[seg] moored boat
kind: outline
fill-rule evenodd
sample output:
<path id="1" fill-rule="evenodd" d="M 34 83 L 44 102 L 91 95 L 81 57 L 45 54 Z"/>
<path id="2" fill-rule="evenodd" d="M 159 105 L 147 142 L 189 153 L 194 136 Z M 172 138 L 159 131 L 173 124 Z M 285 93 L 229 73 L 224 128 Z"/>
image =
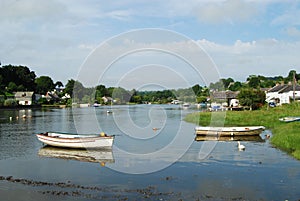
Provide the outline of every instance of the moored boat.
<path id="1" fill-rule="evenodd" d="M 196 141 L 248 141 L 261 142 L 265 142 L 265 140 L 260 137 L 262 136 L 258 135 L 252 135 L 246 136 L 248 135 L 231 136 L 225 136 L 207 135 L 196 135 L 195 140 Z"/>
<path id="2" fill-rule="evenodd" d="M 103 133 L 99 134 L 88 134 L 90 135 L 82 134 L 61 133 L 53 132 L 47 132 L 45 133 L 38 134 L 36 135 L 38 139 L 38 140 L 48 145 L 58 147 L 70 148 L 85 149 L 83 148 L 89 149 L 87 148 L 96 149 L 111 149 L 114 140 L 114 136 L 107 136 L 107 135 Z"/>
<path id="3" fill-rule="evenodd" d="M 300 121 L 300 117 L 295 117 L 289 116 L 291 117 L 287 117 L 279 118 L 279 120 L 283 122 L 287 122 L 288 123 L 289 122 Z"/>
<path id="4" fill-rule="evenodd" d="M 257 126 L 239 127 L 208 127 L 198 126 L 194 128 L 197 135 L 207 135 L 226 136 L 245 136 L 258 135 L 266 128 L 263 126 Z"/>

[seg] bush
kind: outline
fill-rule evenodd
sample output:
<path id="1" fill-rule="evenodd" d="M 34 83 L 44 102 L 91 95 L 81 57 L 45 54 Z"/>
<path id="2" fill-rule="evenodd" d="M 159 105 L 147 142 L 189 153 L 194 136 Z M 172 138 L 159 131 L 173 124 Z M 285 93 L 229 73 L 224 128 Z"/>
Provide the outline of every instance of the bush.
<path id="1" fill-rule="evenodd" d="M 3 105 L 6 107 L 13 107 L 18 105 L 16 100 L 10 99 L 6 99 L 8 100 L 5 100 Z"/>

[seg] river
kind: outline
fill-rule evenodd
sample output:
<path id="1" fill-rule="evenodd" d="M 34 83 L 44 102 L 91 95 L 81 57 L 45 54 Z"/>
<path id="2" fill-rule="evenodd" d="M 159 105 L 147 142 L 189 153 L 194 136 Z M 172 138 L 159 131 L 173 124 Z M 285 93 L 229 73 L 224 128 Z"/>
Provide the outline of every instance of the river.
<path id="1" fill-rule="evenodd" d="M 176 105 L 156 105 L 113 106 L 101 106 L 97 108 L 32 109 L 20 110 L 0 110 L 0 192 L 1 200 L 128 200 L 300 200 L 300 162 L 280 150 L 273 148 L 265 137 L 266 133 L 272 135 L 270 131 L 266 130 L 261 135 L 261 141 L 253 141 L 249 140 L 240 142 L 247 147 L 245 151 L 238 151 L 236 141 L 195 141 L 194 129 L 195 125 L 183 121 L 184 115 L 195 111 L 191 109 L 182 109 Z M 112 150 L 99 151 L 89 150 L 70 150 L 45 147 L 37 139 L 35 134 L 48 131 L 91 133 L 99 133 L 103 131 L 109 134 L 116 135 Z"/>

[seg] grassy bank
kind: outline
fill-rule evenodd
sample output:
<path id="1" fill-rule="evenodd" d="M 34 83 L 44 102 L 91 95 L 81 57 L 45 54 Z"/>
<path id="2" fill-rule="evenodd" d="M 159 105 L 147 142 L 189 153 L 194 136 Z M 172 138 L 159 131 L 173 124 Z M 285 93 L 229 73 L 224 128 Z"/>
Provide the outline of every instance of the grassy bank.
<path id="1" fill-rule="evenodd" d="M 300 160 L 300 122 L 283 123 L 278 120 L 280 117 L 291 116 L 300 116 L 300 103 L 292 103 L 294 104 L 284 105 L 279 107 L 273 108 L 264 108 L 260 110 L 254 111 L 229 111 L 219 114 L 222 125 L 224 119 L 224 126 L 264 126 L 268 129 L 272 131 L 273 135 L 271 139 L 271 143 L 276 147 L 281 149 L 287 152 L 296 158 Z M 185 117 L 185 121 L 195 123 L 204 126 L 209 126 L 220 125 L 220 122 L 211 122 L 212 114 L 211 112 L 198 112 L 190 114 Z M 215 111 L 212 115 L 218 115 Z M 226 118 L 222 118 L 223 115 Z"/>

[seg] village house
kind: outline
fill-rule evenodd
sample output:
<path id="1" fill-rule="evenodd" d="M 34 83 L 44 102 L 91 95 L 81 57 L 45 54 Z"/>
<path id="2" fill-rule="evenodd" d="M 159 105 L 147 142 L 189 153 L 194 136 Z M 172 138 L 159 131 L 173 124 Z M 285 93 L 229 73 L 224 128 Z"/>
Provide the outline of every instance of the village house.
<path id="1" fill-rule="evenodd" d="M 211 100 L 213 101 L 220 102 L 224 103 L 222 105 L 224 106 L 237 107 L 239 104 L 237 99 L 238 91 L 231 91 L 227 90 L 229 91 L 215 91 L 211 93 Z"/>
<path id="2" fill-rule="evenodd" d="M 15 100 L 17 101 L 19 105 L 31 105 L 33 104 L 34 96 L 34 92 L 32 91 L 27 91 L 23 92 L 15 92 Z"/>
<path id="3" fill-rule="evenodd" d="M 277 84 L 277 85 L 270 89 L 266 92 L 266 102 L 271 103 L 275 103 L 276 105 L 287 104 L 291 103 L 291 102 L 295 97 L 295 100 L 300 100 L 300 86 L 298 85 L 292 86 L 294 85 L 288 84 Z"/>
<path id="4" fill-rule="evenodd" d="M 103 96 L 102 99 L 104 103 L 112 103 L 116 101 L 112 99 L 114 98 Z"/>

